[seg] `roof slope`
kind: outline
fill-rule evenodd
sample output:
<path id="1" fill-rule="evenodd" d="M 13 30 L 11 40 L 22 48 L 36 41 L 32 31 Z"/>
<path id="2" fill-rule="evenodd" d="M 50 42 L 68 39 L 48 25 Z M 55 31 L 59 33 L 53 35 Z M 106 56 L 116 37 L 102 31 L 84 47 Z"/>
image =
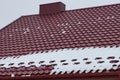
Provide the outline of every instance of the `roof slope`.
<path id="1" fill-rule="evenodd" d="M 114 74 L 114 79 L 118 74 L 120 70 L 120 54 L 119 56 L 120 48 L 120 4 L 114 4 L 116 5 L 112 5 L 92 8 L 82 9 L 67 11 L 58 14 L 44 15 L 37 15 L 25 16 L 21 17 L 9 25 L 4 28 L 0 31 L 0 78 L 8 78 L 12 77 L 16 78 L 19 77 L 21 78 L 38 76 L 42 78 L 47 76 L 48 77 L 52 76 L 56 77 L 61 75 L 65 78 L 65 75 L 72 75 L 77 74 L 82 77 L 83 76 L 85 77 L 87 72 L 87 76 L 92 75 L 93 73 L 98 75 L 102 74 L 102 73 L 106 75 L 106 79 L 108 79 L 107 75 L 110 75 L 109 76 Z M 42 53 L 47 53 L 45 54 L 40 54 Z M 113 79 L 112 75 L 111 80 Z"/>
<path id="2" fill-rule="evenodd" d="M 38 15 L 24 16 L 20 18 L 6 27 L 1 30 L 0 33 L 0 56 L 6 56 L 19 55 L 26 54 L 30 52 L 39 51 L 45 51 L 59 49 L 70 48 L 74 48 L 93 47 L 98 47 L 115 46 L 119 46 L 120 44 L 120 4 L 114 4 L 116 5 L 112 5 L 99 7 L 92 8 L 82 9 L 67 11 L 58 14 L 48 15 Z"/>
<path id="3" fill-rule="evenodd" d="M 107 73 L 116 72 L 120 71 L 120 47 L 116 48 L 116 47 L 111 48 L 109 47 L 105 48 L 95 48 L 77 49 L 66 49 L 58 51 L 49 51 L 49 52 L 45 54 L 41 54 L 40 51 L 37 55 L 36 53 L 32 54 L 15 57 L 9 57 L 0 59 L 0 76 L 3 77 L 15 77 L 20 76 L 18 77 L 25 76 L 37 76 L 35 75 L 44 76 L 44 75 L 48 76 L 52 75 L 52 76 L 56 75 L 73 74 L 86 74 L 99 73 L 97 74 L 103 73 Z"/>

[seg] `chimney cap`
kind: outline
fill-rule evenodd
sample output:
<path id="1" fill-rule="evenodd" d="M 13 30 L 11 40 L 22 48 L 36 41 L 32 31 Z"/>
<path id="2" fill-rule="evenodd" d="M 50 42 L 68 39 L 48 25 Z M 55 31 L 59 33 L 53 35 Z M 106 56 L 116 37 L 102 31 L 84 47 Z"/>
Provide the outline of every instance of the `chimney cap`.
<path id="1" fill-rule="evenodd" d="M 40 5 L 40 14 L 48 14 L 59 13 L 65 11 L 65 4 L 61 2 L 55 2 L 53 3 L 49 3 Z"/>

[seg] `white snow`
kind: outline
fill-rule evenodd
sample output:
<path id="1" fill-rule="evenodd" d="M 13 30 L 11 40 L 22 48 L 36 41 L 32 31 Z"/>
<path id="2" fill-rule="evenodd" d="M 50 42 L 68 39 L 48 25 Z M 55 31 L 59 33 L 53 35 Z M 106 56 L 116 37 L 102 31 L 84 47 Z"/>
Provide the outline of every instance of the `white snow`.
<path id="1" fill-rule="evenodd" d="M 78 71 L 79 69 L 81 74 L 83 72 L 85 71 L 87 73 L 92 70 L 93 70 L 92 73 L 96 72 L 99 68 L 100 71 L 98 72 L 102 72 L 105 69 L 110 70 L 111 68 L 116 69 L 117 69 L 117 68 L 120 64 L 120 47 L 111 47 L 113 48 L 108 47 L 104 48 L 105 47 L 101 48 L 94 48 L 90 47 L 92 48 L 78 49 L 66 49 L 55 51 L 50 51 L 47 53 L 40 53 L 42 52 L 36 53 L 20 56 L 16 56 L 16 58 L 12 58 L 15 56 L 11 57 L 8 57 L 4 59 L 4 58 L 0 60 L 0 64 L 4 64 L 6 65 L 0 67 L 4 67 L 9 68 L 13 66 L 16 67 L 20 67 L 19 63 L 23 62 L 26 64 L 22 64 L 23 67 L 23 65 L 27 67 L 31 66 L 27 63 L 31 62 L 35 62 L 34 65 L 36 65 L 38 67 L 41 65 L 45 64 L 46 65 L 57 64 L 50 74 L 51 76 L 56 70 L 56 74 L 58 74 L 61 70 L 63 75 L 66 70 L 68 74 L 69 73 L 74 70 L 74 73 Z M 110 63 L 111 60 L 119 60 L 119 62 L 115 63 Z M 116 58 L 112 59 L 108 59 L 106 58 L 110 57 L 113 56 Z M 101 57 L 103 59 L 94 59 L 97 57 Z M 89 64 L 87 64 L 85 63 L 89 61 L 93 62 Z M 96 63 L 99 61 L 104 61 L 104 63 Z M 43 63 L 39 64 L 40 61 L 46 61 Z M 76 62 L 80 62 L 80 64 L 73 64 Z M 10 63 L 14 63 L 14 65 L 9 66 Z M 63 65 L 63 63 L 68 63 L 68 65 Z M 88 60 L 83 60 L 84 58 L 88 58 Z M 51 63 L 49 62 L 52 61 L 55 60 L 55 62 Z M 66 60 L 65 62 L 61 62 L 61 60 Z M 77 59 L 76 61 L 72 61 L 73 59 Z M 113 66 L 114 64 L 118 65 L 114 67 Z"/>

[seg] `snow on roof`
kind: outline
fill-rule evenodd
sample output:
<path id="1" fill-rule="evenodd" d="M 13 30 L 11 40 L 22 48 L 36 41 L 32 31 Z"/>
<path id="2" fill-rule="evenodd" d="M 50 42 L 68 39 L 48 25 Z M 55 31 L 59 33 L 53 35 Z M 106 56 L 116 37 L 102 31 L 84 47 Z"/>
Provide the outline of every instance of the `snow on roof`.
<path id="1" fill-rule="evenodd" d="M 120 9 L 119 11 L 120 4 L 115 4 L 113 5 L 103 6 L 99 7 L 91 8 L 66 11 L 59 13 L 48 15 L 37 15 L 23 16 L 1 30 L 0 31 L 0 77 L 10 76 L 12 77 L 21 76 L 42 75 L 54 75 L 63 74 L 70 73 L 68 74 L 81 73 L 98 73 L 107 72 L 118 71 L 120 68 L 120 13 Z"/>
<path id="2" fill-rule="evenodd" d="M 39 53 L 30 54 L 17 57 L 8 57 L 0 59 L 0 70 L 4 67 L 8 69 L 8 68 L 15 67 L 20 68 L 18 67 L 23 66 L 28 68 L 32 65 L 39 67 L 43 65 L 53 65 L 54 67 L 54 68 L 49 74 L 49 75 L 56 74 L 64 74 L 66 72 L 70 74 L 71 72 L 75 73 L 79 71 L 79 73 L 88 73 L 93 72 L 91 73 L 100 72 L 100 73 L 103 72 L 105 69 L 108 73 L 108 71 L 113 70 L 117 70 L 119 68 L 120 64 L 120 47 L 109 47 L 103 48 L 105 47 L 99 48 L 94 48 L 90 47 L 92 48 L 78 49 L 64 49 L 57 51 L 50 51 L 47 53 L 42 53 L 42 55 L 39 51 Z M 27 74 L 29 75 L 29 70 Z M 22 63 L 21 64 L 21 65 L 18 64 Z M 26 71 L 25 69 L 24 71 Z M 38 70 L 37 72 L 39 72 Z"/>

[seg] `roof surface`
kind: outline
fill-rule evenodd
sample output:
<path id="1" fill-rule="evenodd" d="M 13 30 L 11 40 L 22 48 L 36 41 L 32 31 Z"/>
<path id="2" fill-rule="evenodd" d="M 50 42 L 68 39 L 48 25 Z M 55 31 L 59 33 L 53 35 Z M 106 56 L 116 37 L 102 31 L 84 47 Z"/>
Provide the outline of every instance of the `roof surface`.
<path id="1" fill-rule="evenodd" d="M 8 76 L 12 77 L 21 76 L 42 75 L 55 75 L 64 74 L 85 73 L 97 73 L 106 72 L 119 71 L 120 67 L 120 54 L 119 56 L 120 48 L 120 4 L 116 4 L 112 5 L 98 7 L 82 9 L 67 11 L 55 14 L 47 15 L 37 15 L 25 16 L 21 17 L 9 25 L 4 28 L 0 31 L 0 76 L 3 77 Z"/>
<path id="2" fill-rule="evenodd" d="M 95 48 L 77 49 L 66 49 L 58 51 L 50 51 L 47 53 L 41 54 L 41 52 L 32 54 L 15 57 L 11 57 L 3 58 L 0 60 L 0 76 L 9 76 L 13 77 L 18 76 L 23 76 L 30 75 L 28 76 L 39 75 L 56 75 L 67 74 L 71 74 L 80 73 L 78 74 L 87 73 L 96 73 L 109 72 L 116 71 L 120 70 L 120 56 L 119 51 L 120 53 L 120 47 L 116 48 L 116 47 L 111 48 L 109 47 L 105 48 Z M 13 75 L 15 76 L 12 76 Z"/>
<path id="3" fill-rule="evenodd" d="M 19 55 L 28 54 L 29 52 L 40 51 L 46 51 L 58 49 L 73 48 L 93 47 L 98 47 L 115 46 L 119 46 L 120 44 L 120 4 L 114 4 L 116 5 L 112 5 L 99 7 L 92 8 L 82 9 L 67 11 L 58 14 L 48 15 L 38 15 L 24 16 L 18 19 L 14 22 L 4 28 L 0 31 L 0 56 L 8 56 Z"/>

